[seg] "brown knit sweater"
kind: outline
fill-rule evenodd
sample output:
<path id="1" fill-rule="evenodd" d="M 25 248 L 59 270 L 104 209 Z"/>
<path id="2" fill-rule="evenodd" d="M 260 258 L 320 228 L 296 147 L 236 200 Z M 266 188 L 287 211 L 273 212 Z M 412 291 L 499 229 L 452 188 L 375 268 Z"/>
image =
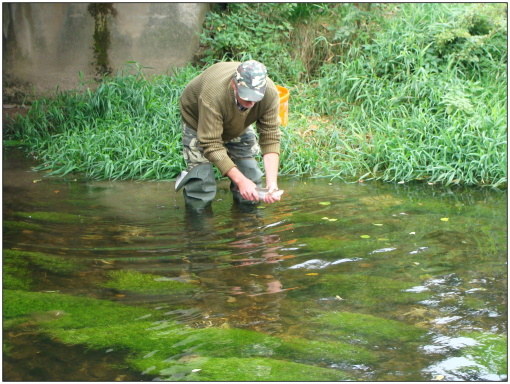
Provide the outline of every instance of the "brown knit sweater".
<path id="1" fill-rule="evenodd" d="M 180 101 L 180 108 L 183 121 L 190 127 L 197 130 L 197 137 L 204 150 L 204 156 L 210 161 L 217 166 L 223 176 L 235 165 L 228 155 L 223 143 L 239 137 L 249 125 L 256 122 L 257 131 L 262 154 L 280 152 L 280 141 L 279 94 L 273 82 L 268 78 L 266 90 L 264 98 L 247 111 L 241 112 L 237 107 L 231 81 L 239 62 L 226 62 L 215 64 L 208 68 L 189 83 L 183 92 Z"/>

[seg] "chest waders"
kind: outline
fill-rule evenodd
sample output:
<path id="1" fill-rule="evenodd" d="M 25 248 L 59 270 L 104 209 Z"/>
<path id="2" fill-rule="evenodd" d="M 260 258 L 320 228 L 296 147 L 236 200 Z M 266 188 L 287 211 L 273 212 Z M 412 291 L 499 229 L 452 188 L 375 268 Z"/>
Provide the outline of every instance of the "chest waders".
<path id="1" fill-rule="evenodd" d="M 201 209 L 206 207 L 211 204 L 214 199 L 217 190 L 213 166 L 213 163 L 206 163 L 195 166 L 186 175 L 179 180 L 176 181 L 175 190 L 178 191 L 183 187 L 183 193 L 186 205 L 196 209 Z"/>
<path id="2" fill-rule="evenodd" d="M 186 205 L 196 209 L 201 209 L 206 207 L 212 203 L 216 195 L 217 190 L 213 167 L 212 163 L 205 163 L 194 167 L 183 177 L 176 181 L 175 191 L 179 191 L 182 187 Z M 263 174 L 258 165 L 257 161 L 253 158 L 247 158 L 243 159 L 235 159 L 234 162 L 238 168 L 242 173 L 259 187 L 262 185 L 262 178 Z M 243 204 L 256 204 L 257 202 L 244 199 L 239 192 L 236 184 L 231 182 L 230 188 L 236 201 Z"/>

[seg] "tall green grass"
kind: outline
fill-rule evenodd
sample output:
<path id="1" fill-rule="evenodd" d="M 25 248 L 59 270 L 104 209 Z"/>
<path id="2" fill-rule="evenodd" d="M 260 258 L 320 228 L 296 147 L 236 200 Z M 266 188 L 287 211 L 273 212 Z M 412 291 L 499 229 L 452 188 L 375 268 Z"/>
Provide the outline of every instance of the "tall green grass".
<path id="1" fill-rule="evenodd" d="M 348 179 L 354 176 L 364 179 L 373 178 L 396 182 L 426 179 L 430 182 L 457 183 L 498 186 L 507 186 L 507 162 L 506 55 L 499 39 L 506 31 L 494 21 L 486 27 L 488 36 L 474 51 L 470 45 L 463 46 L 465 38 L 455 38 L 453 46 L 444 45 L 440 39 L 449 29 L 458 31 L 466 17 L 473 18 L 473 6 L 438 4 L 400 4 L 398 16 L 387 19 L 380 32 L 368 45 L 352 47 L 346 56 L 336 63 L 323 66 L 319 77 L 308 87 L 297 88 L 292 122 L 302 111 L 328 117 L 336 130 L 323 126 L 301 145 L 297 143 L 303 138 L 288 132 L 295 146 L 306 151 L 307 143 L 318 147 L 315 151 L 324 161 L 312 172 L 318 175 Z M 295 149 L 288 161 L 297 162 Z M 313 100 L 312 108 L 304 103 Z M 471 21 L 471 28 L 477 24 Z"/>
<path id="2" fill-rule="evenodd" d="M 18 120 L 14 134 L 39 155 L 41 161 L 40 170 L 51 170 L 50 174 L 63 175 L 73 172 L 81 172 L 93 179 L 171 179 L 185 166 L 181 153 L 181 127 L 178 100 L 186 84 L 199 72 L 191 66 L 176 71 L 170 76 L 159 76 L 148 79 L 144 74 L 144 69 L 137 64 L 131 64 L 125 69 L 114 77 L 106 78 L 93 92 L 89 87 L 83 92 L 61 92 L 54 97 L 37 100 L 32 106 L 27 116 Z"/>
<path id="3" fill-rule="evenodd" d="M 281 163 L 281 174 L 333 178 L 351 181 L 377 179 L 393 182 L 424 180 L 433 183 L 480 185 L 507 187 L 507 57 L 506 4 L 420 3 L 376 4 L 364 6 L 350 4 L 288 5 L 270 17 L 272 4 L 260 6 L 233 6 L 228 15 L 238 29 L 248 13 L 259 10 L 262 14 L 249 17 L 252 34 L 278 30 L 278 26 L 269 23 L 288 17 L 283 38 L 317 46 L 299 49 L 303 57 L 297 57 L 291 45 L 282 41 L 278 47 L 274 36 L 267 41 L 257 35 L 264 44 L 272 44 L 270 51 L 278 65 L 274 68 L 266 61 L 277 82 L 291 89 L 289 126 L 283 128 Z M 190 65 L 167 76 L 146 77 L 144 68 L 132 62 L 125 70 L 113 77 L 105 78 L 95 90 L 86 86 L 75 92 L 60 92 L 51 98 L 43 98 L 34 102 L 27 116 L 18 120 L 6 137 L 20 139 L 42 160 L 39 169 L 50 170 L 54 175 L 80 172 L 97 179 L 171 179 L 184 167 L 181 151 L 181 133 L 178 100 L 185 86 L 202 69 Z M 218 27 L 224 20 L 214 12 L 205 26 L 217 26 L 206 30 L 204 40 L 230 47 L 238 56 L 249 57 L 263 49 L 237 42 L 231 30 Z M 210 64 L 223 58 L 225 53 L 219 48 L 217 58 L 212 50 L 206 50 L 205 63 Z M 307 76 L 296 76 L 307 66 L 315 68 Z M 322 61 L 310 60 L 311 52 L 321 53 Z M 254 23 L 267 15 L 265 25 Z M 305 28 L 300 34 L 295 28 Z M 295 82 L 298 77 L 307 81 Z"/>

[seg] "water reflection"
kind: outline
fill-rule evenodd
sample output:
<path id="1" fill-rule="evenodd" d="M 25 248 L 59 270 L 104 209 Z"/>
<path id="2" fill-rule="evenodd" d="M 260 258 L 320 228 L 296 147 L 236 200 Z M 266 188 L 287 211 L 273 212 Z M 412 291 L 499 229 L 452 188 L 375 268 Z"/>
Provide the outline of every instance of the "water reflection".
<path id="1" fill-rule="evenodd" d="M 228 211 L 215 215 L 212 208 L 198 211 L 187 209 L 185 215 L 186 219 L 187 237 L 189 245 L 187 258 L 190 262 L 188 270 L 197 274 L 205 291 L 200 302 L 201 311 L 206 320 L 202 326 L 217 324 L 275 333 L 280 327 L 279 303 L 283 296 L 278 294 L 294 288 L 281 281 L 278 264 L 282 260 L 295 257 L 287 251 L 281 249 L 297 241 L 293 239 L 283 242 L 279 234 L 271 232 L 286 223 L 282 221 L 265 223 L 267 219 L 260 208 L 252 205 L 244 205 L 233 202 Z M 196 247 L 211 250 L 213 257 L 206 257 L 213 262 L 208 267 L 204 267 L 204 252 L 200 252 Z"/>

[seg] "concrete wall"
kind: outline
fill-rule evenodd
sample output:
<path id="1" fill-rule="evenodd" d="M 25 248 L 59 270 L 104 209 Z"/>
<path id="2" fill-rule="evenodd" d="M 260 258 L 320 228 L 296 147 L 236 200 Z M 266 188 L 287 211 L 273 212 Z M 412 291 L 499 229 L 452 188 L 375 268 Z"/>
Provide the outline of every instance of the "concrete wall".
<path id="1" fill-rule="evenodd" d="M 54 90 L 57 85 L 62 89 L 75 89 L 79 81 L 79 71 L 88 80 L 96 78 L 100 69 L 111 68 L 114 73 L 128 61 L 135 61 L 144 66 L 153 67 L 148 73 L 163 74 L 173 67 L 182 66 L 191 61 L 199 45 L 199 36 L 206 13 L 209 8 L 209 3 L 106 3 L 108 8 L 100 17 L 93 15 L 91 8 L 95 3 L 3 3 L 3 94 L 4 102 L 19 92 L 23 93 L 33 89 L 39 94 L 49 90 Z M 107 66 L 98 64 L 98 52 L 106 47 Z M 98 28 L 100 33 L 106 31 L 109 38 L 109 45 L 105 44 L 104 36 L 98 39 Z"/>

